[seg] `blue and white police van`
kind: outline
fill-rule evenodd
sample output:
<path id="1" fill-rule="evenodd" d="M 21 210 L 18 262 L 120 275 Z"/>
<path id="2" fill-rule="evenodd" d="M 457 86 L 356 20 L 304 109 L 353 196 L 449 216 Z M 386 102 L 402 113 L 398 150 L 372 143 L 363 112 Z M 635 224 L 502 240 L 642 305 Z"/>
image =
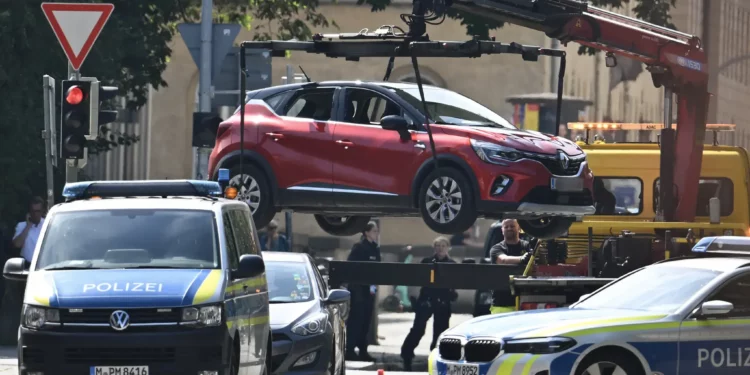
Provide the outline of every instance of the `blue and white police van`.
<path id="1" fill-rule="evenodd" d="M 608 284 L 569 307 L 545 310 L 532 310 L 478 317 L 446 331 L 440 336 L 438 346 L 429 357 L 428 367 L 431 375 L 683 375 L 750 374 L 750 237 L 705 237 L 694 246 L 691 256 L 662 261 L 634 271 Z"/>
<path id="2" fill-rule="evenodd" d="M 269 374 L 271 338 L 265 269 L 253 220 L 247 204 L 224 198 L 220 183 L 208 181 L 169 180 L 165 181 L 101 181 L 66 184 L 63 194 L 67 201 L 51 208 L 41 232 L 35 254 L 29 265 L 23 258 L 8 259 L 2 274 L 9 279 L 26 281 L 18 345 L 19 375 L 148 375 L 152 374 L 233 375 Z"/>

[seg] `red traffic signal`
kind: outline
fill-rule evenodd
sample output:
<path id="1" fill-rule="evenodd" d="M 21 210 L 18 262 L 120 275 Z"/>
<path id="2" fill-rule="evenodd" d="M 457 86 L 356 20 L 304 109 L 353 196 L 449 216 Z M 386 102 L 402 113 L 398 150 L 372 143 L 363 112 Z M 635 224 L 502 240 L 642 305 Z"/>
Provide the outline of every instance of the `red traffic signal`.
<path id="1" fill-rule="evenodd" d="M 79 86 L 72 86 L 67 90 L 65 99 L 68 104 L 75 105 L 80 104 L 84 99 L 84 93 Z"/>

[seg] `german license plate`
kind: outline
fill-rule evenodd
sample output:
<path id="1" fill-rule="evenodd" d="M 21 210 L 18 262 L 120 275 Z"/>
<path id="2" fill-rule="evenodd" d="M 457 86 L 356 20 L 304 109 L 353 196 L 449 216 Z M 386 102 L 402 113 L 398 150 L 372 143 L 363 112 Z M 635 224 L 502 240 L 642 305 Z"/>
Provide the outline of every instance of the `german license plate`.
<path id="1" fill-rule="evenodd" d="M 148 366 L 92 366 L 90 370 L 90 375 L 149 375 L 149 370 Z"/>
<path id="2" fill-rule="evenodd" d="M 445 374 L 440 375 L 478 375 L 478 371 L 479 369 L 478 365 L 468 364 L 446 364 L 446 370 Z"/>
<path id="3" fill-rule="evenodd" d="M 550 183 L 550 187 L 552 191 L 569 192 L 579 192 L 583 190 L 584 186 L 583 179 L 576 177 L 569 178 L 551 177 Z"/>

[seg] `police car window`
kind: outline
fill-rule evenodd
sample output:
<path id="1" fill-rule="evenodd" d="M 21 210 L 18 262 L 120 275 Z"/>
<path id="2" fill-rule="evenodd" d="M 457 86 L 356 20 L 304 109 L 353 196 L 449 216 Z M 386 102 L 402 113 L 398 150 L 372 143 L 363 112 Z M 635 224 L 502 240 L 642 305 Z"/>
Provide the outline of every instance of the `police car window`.
<path id="1" fill-rule="evenodd" d="M 114 210 L 94 210 L 57 213 L 51 221 L 42 241 L 36 269 L 54 269 L 77 268 L 91 269 L 102 268 L 194 268 L 212 269 L 221 267 L 217 228 L 215 224 L 213 212 L 196 210 L 130 209 L 118 209 Z"/>
<path id="2" fill-rule="evenodd" d="M 239 261 L 237 253 L 237 245 L 236 245 L 234 232 L 232 228 L 230 216 L 228 212 L 223 212 L 223 220 L 224 232 L 227 245 L 227 256 L 229 260 L 229 268 L 233 270 L 238 269 L 239 265 Z"/>
<path id="3" fill-rule="evenodd" d="M 594 195 L 596 210 L 595 215 L 639 215 L 642 211 L 642 201 L 643 183 L 641 179 L 633 177 L 595 177 L 594 182 Z"/>
<path id="4" fill-rule="evenodd" d="M 646 267 L 607 286 L 574 306 L 574 308 L 589 309 L 616 309 L 646 311 L 665 313 L 673 313 L 691 298 L 703 287 L 721 273 L 712 270 L 662 265 Z"/>
<path id="5" fill-rule="evenodd" d="M 254 243 L 253 238 L 253 234 L 250 228 L 249 223 L 245 215 L 245 212 L 241 210 L 231 210 L 230 214 L 232 221 L 232 226 L 238 252 L 238 256 L 249 254 L 257 254 L 257 251 L 253 251 L 253 247 Z"/>
<path id="6" fill-rule="evenodd" d="M 719 300 L 732 303 L 734 307 L 732 311 L 725 315 L 718 316 L 721 318 L 742 317 L 746 317 L 750 316 L 750 275 L 745 275 L 731 281 L 714 294 L 707 300 Z"/>
<path id="7" fill-rule="evenodd" d="M 710 216 L 709 211 L 709 202 L 711 198 L 715 197 L 720 200 L 720 216 L 724 217 L 732 214 L 734 205 L 733 199 L 734 197 L 734 189 L 732 180 L 727 178 L 701 178 L 699 181 L 697 202 L 696 203 L 696 216 Z M 660 186 L 658 177 L 654 183 L 654 210 L 656 211 L 658 207 L 659 192 Z"/>
<path id="8" fill-rule="evenodd" d="M 269 302 L 273 304 L 276 303 L 291 303 L 311 301 L 314 297 L 312 290 L 312 281 L 305 262 L 290 262 L 266 261 L 266 274 L 268 279 L 269 295 Z"/>

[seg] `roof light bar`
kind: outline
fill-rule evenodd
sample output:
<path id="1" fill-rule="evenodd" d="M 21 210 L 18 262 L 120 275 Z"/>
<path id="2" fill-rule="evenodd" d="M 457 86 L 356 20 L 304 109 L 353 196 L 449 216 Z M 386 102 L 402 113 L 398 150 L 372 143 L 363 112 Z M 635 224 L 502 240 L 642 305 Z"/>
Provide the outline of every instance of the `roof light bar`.
<path id="1" fill-rule="evenodd" d="M 693 247 L 692 253 L 711 255 L 746 256 L 750 256 L 750 237 L 734 236 L 713 236 L 701 238 Z"/>
<path id="2" fill-rule="evenodd" d="M 123 197 L 166 196 L 197 196 L 204 197 L 208 196 L 217 197 L 222 197 L 222 190 L 218 182 L 212 181 L 190 180 L 151 180 L 147 181 L 91 181 L 65 184 L 62 195 L 68 201 L 77 200 L 95 197 Z"/>
<path id="3" fill-rule="evenodd" d="M 596 123 L 572 122 L 568 124 L 568 130 L 588 130 L 592 129 L 601 130 L 640 130 L 644 131 L 657 130 L 664 128 L 664 125 L 660 123 L 606 123 L 602 122 Z M 706 124 L 706 131 L 734 131 L 737 126 L 733 124 Z M 677 128 L 677 125 L 673 123 L 673 128 Z"/>

